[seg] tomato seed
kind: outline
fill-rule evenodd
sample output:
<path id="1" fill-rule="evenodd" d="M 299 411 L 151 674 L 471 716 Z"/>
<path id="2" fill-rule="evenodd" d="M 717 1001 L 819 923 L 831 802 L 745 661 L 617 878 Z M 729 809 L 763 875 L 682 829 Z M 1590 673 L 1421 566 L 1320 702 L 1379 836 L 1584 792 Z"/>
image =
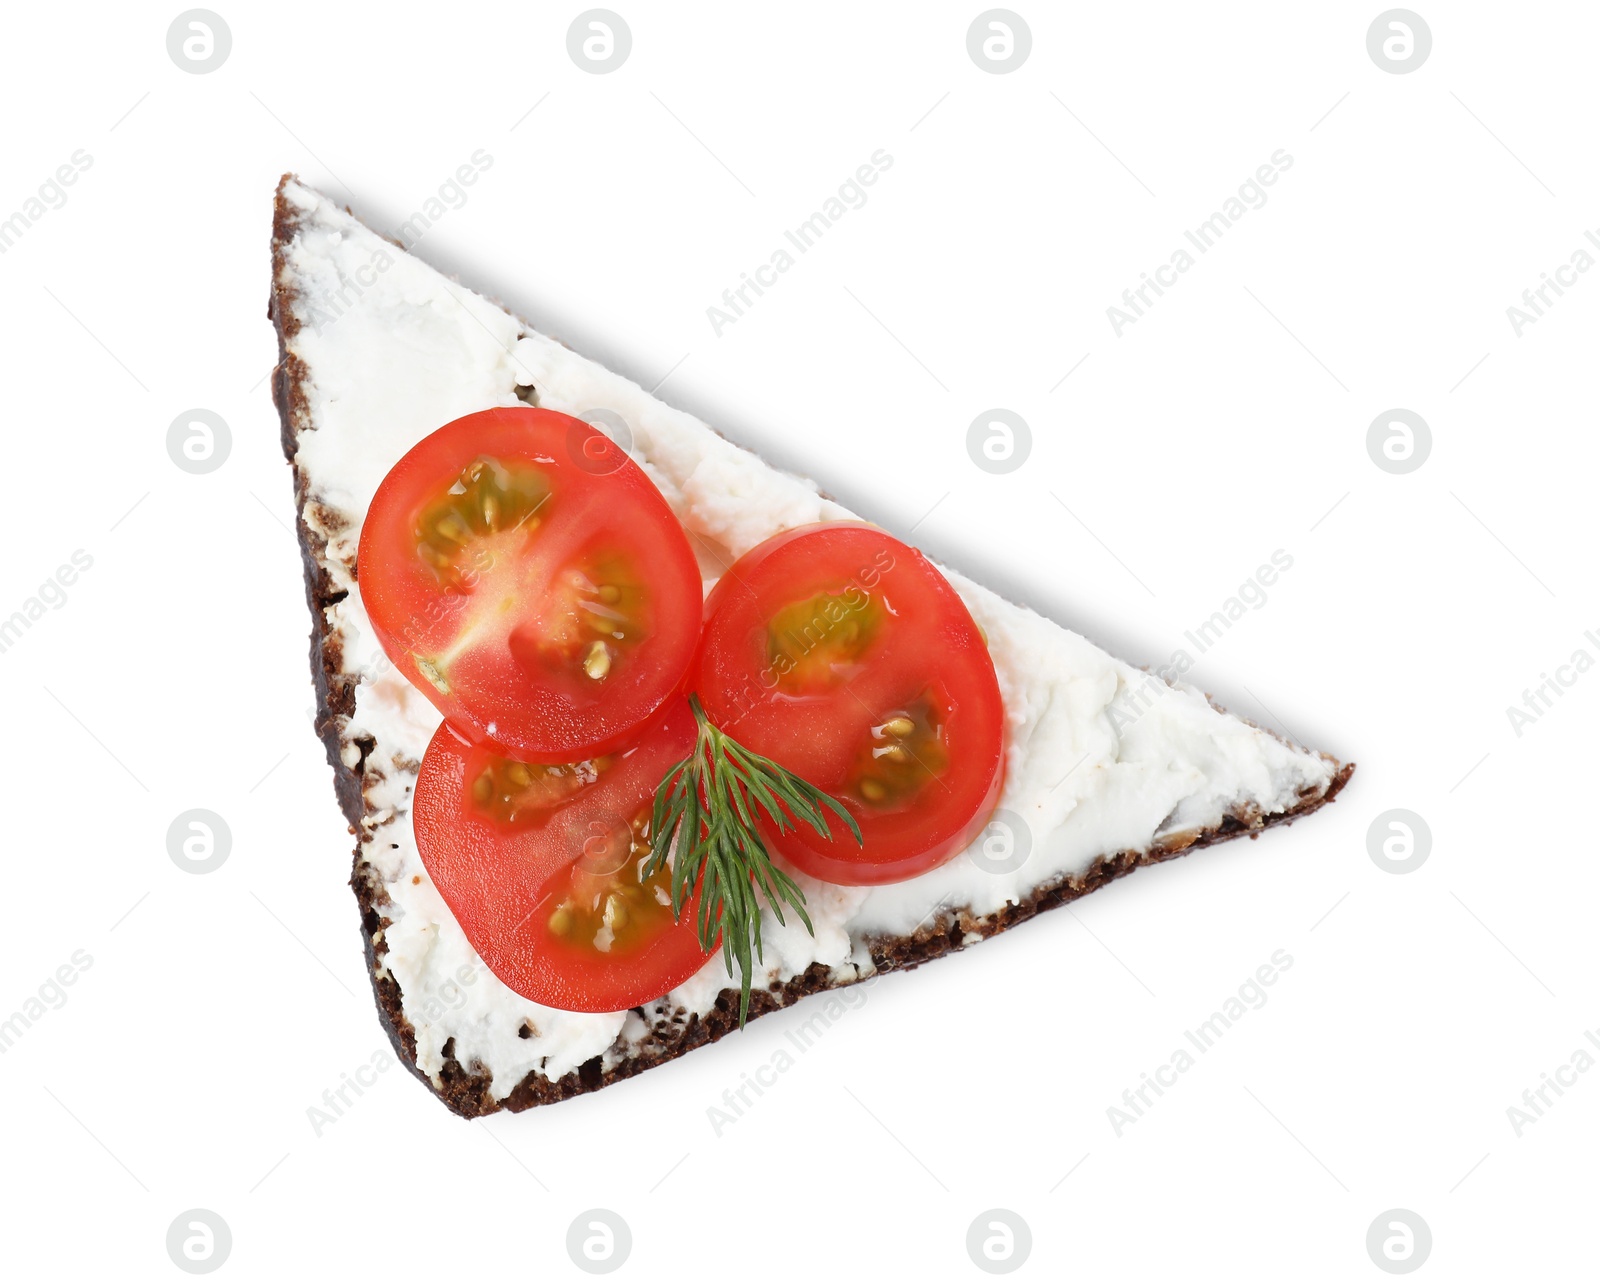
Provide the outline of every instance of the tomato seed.
<path id="1" fill-rule="evenodd" d="M 450 684 L 435 662 L 423 657 L 417 657 L 415 661 L 418 672 L 442 694 L 448 695 L 450 691 Z"/>

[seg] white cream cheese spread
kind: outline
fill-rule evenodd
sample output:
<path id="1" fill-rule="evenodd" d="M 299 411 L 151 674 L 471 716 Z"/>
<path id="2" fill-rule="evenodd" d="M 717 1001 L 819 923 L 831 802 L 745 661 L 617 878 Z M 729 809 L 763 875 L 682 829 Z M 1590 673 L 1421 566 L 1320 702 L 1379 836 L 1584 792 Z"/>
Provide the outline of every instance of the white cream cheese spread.
<path id="1" fill-rule="evenodd" d="M 304 366 L 306 403 L 290 422 L 308 492 L 303 518 L 328 541 L 323 564 L 334 585 L 350 592 L 327 612 L 345 673 L 355 680 L 355 712 L 340 732 L 347 766 L 359 763 L 358 737 L 375 742 L 365 762 L 360 854 L 388 896 L 379 958 L 400 988 L 404 1013 L 416 1033 L 418 1067 L 437 1080 L 448 1041 L 463 1067 L 490 1075 L 493 1097 L 504 1098 L 531 1071 L 556 1080 L 598 1055 L 606 1069 L 629 1056 L 657 1022 L 676 1012 L 705 1013 L 730 981 L 718 955 L 685 985 L 638 1014 L 579 1014 L 545 1008 L 519 997 L 484 968 L 429 878 L 416 851 L 409 812 L 416 767 L 441 717 L 385 660 L 355 591 L 356 540 L 370 500 L 389 468 L 424 435 L 461 415 L 531 395 L 542 406 L 580 416 L 601 408 L 621 417 L 632 436 L 631 449 L 704 553 L 708 572 L 787 527 L 855 515 L 634 384 L 571 351 L 390 244 L 318 193 L 291 181 L 284 193 L 299 222 L 282 270 L 300 328 L 287 345 Z M 1087 870 L 1100 855 L 1142 851 L 1240 812 L 1273 815 L 1328 790 L 1337 765 L 1216 709 L 1193 687 L 1160 685 L 1151 699 L 1151 677 L 1035 613 L 947 571 L 988 638 L 1009 720 L 1009 750 L 1001 810 L 1020 819 L 1029 840 L 1027 858 L 1009 873 L 999 832 L 935 870 L 899 884 L 869 889 L 824 885 L 799 875 L 816 932 L 764 918 L 765 962 L 756 987 L 778 985 L 820 962 L 841 982 L 872 972 L 868 938 L 909 933 L 951 908 L 982 917 Z"/>

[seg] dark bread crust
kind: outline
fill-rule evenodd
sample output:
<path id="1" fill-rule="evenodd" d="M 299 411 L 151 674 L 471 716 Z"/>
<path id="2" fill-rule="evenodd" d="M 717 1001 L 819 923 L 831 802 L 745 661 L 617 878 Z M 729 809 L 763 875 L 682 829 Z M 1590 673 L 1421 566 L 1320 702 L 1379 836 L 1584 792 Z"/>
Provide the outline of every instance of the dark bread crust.
<path id="1" fill-rule="evenodd" d="M 415 1032 L 404 1014 L 400 987 L 383 965 L 384 891 L 360 857 L 359 842 L 350 880 L 360 909 L 366 961 L 381 1021 L 403 1063 L 455 1113 L 469 1119 L 503 1110 L 518 1111 L 572 1097 L 623 1080 L 720 1038 L 737 1028 L 738 990 L 724 989 L 711 1012 L 656 1027 L 637 1053 L 606 1070 L 598 1056 L 556 1081 L 532 1071 L 503 1101 L 492 1099 L 488 1074 L 474 1073 L 455 1059 L 448 1043 L 439 1085 L 417 1068 Z M 1246 834 L 1253 838 L 1266 828 L 1295 821 L 1333 800 L 1349 780 L 1355 764 L 1336 764 L 1338 771 L 1323 794 L 1307 796 L 1283 814 L 1229 816 L 1217 827 L 1144 853 L 1121 852 L 1099 858 L 1084 875 L 1039 888 L 1024 901 L 982 918 L 954 908 L 909 936 L 876 938 L 866 943 L 878 973 L 910 969 L 1025 922 L 1040 913 L 1079 898 L 1134 870 Z M 329 628 L 327 610 L 345 596 L 324 570 L 325 539 L 304 520 L 309 480 L 294 467 L 296 520 L 312 624 L 310 643 L 311 668 L 318 699 L 316 729 L 334 773 L 336 794 L 353 835 L 370 809 L 363 795 L 364 762 L 375 746 L 369 739 L 356 741 L 360 757 L 352 767 L 344 761 L 340 727 L 355 711 L 354 681 L 341 672 L 340 638 Z M 273 399 L 280 414 L 282 446 L 292 466 L 299 432 L 311 426 L 304 385 L 308 372 L 287 345 L 300 328 L 292 307 L 294 293 L 285 275 L 285 256 L 296 232 L 298 216 L 283 192 L 292 175 L 284 174 L 275 197 L 272 248 L 273 284 L 267 313 L 278 335 L 279 360 L 272 376 Z M 817 964 L 773 990 L 756 990 L 750 998 L 750 1020 L 787 1007 L 806 996 L 838 986 L 827 967 Z"/>

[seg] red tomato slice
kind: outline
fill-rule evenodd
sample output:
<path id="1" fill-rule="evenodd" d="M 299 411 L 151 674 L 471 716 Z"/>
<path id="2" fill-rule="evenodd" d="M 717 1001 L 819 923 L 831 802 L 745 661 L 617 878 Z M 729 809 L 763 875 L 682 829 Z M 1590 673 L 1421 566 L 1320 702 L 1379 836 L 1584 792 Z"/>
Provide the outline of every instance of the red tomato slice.
<path id="1" fill-rule="evenodd" d="M 359 545 L 358 580 L 364 605 L 387 655 L 466 738 L 489 740 L 537 761 L 573 761 L 618 747 L 679 689 L 696 647 L 702 604 L 702 578 L 683 530 L 656 487 L 610 438 L 581 420 L 541 408 L 492 409 L 458 419 L 423 439 L 387 474 L 369 508 Z"/>
<path id="2" fill-rule="evenodd" d="M 695 743 L 695 720 L 681 696 L 650 721 L 635 744 L 620 752 L 569 765 L 535 765 L 504 758 L 490 744 L 470 744 L 443 723 L 426 750 L 415 794 L 413 821 L 422 862 L 474 948 L 494 974 L 520 995 L 546 1006 L 583 1012 L 619 1012 L 659 997 L 694 975 L 710 956 L 697 940 L 698 893 L 675 922 L 670 903 L 670 867 L 641 882 L 640 869 L 649 856 L 648 823 L 654 792 L 668 769 L 687 755 Z"/>
<path id="3" fill-rule="evenodd" d="M 719 582 L 706 602 L 706 624 L 695 687 L 711 721 L 753 751 L 772 758 L 840 801 L 861 825 L 862 844 L 837 823 L 828 839 L 803 826 L 769 838 L 786 859 L 819 879 L 840 884 L 879 884 L 905 880 L 940 864 L 966 847 L 988 820 L 1001 788 L 1004 764 L 1004 715 L 995 671 L 982 635 L 954 588 L 921 553 L 867 524 L 839 523 L 801 528 L 775 537 L 740 558 Z"/>

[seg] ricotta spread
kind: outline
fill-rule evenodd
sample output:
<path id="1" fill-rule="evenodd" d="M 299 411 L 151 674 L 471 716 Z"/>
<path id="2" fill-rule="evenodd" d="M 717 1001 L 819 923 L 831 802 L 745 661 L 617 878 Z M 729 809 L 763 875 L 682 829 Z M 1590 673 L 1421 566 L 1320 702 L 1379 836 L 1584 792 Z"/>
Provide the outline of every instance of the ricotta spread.
<path id="1" fill-rule="evenodd" d="M 385 660 L 353 582 L 357 539 L 370 499 L 390 467 L 421 437 L 462 414 L 531 397 L 540 405 L 576 415 L 608 409 L 629 426 L 632 456 L 651 476 L 704 554 L 707 576 L 768 537 L 799 524 L 855 517 L 804 479 L 780 471 L 623 378 L 580 356 L 387 242 L 323 196 L 292 181 L 285 193 L 299 220 L 282 269 L 300 327 L 288 347 L 305 365 L 307 406 L 296 414 L 296 463 L 308 485 L 304 520 L 326 540 L 325 570 L 348 595 L 327 610 L 345 673 L 355 680 L 355 711 L 341 730 L 346 765 L 359 763 L 358 737 L 376 744 L 365 760 L 359 855 L 388 895 L 378 960 L 400 987 L 404 1013 L 416 1033 L 418 1067 L 438 1081 L 447 1042 L 463 1067 L 491 1076 L 491 1094 L 502 1099 L 530 1072 L 557 1079 L 598 1055 L 606 1069 L 625 1059 L 662 1023 L 709 1010 L 730 980 L 718 955 L 685 985 L 639 1013 L 585 1014 L 543 1008 L 512 992 L 483 966 L 425 871 L 415 845 L 408 807 L 419 761 L 441 717 Z M 1329 787 L 1338 765 L 1216 709 L 1193 687 L 1164 687 L 1150 700 L 1151 677 L 1042 617 L 946 571 L 989 639 L 1009 722 L 1007 775 L 999 807 L 1019 820 L 1028 854 L 1016 868 L 981 845 L 912 880 L 873 889 L 832 886 L 798 875 L 816 931 L 764 918 L 765 967 L 755 986 L 776 986 L 820 962 L 841 983 L 872 974 L 869 938 L 910 933 L 951 909 L 980 918 L 1088 870 L 1098 856 L 1134 851 L 1220 824 L 1228 814 L 1281 812 Z M 1118 697 L 1139 716 L 1117 716 Z"/>

